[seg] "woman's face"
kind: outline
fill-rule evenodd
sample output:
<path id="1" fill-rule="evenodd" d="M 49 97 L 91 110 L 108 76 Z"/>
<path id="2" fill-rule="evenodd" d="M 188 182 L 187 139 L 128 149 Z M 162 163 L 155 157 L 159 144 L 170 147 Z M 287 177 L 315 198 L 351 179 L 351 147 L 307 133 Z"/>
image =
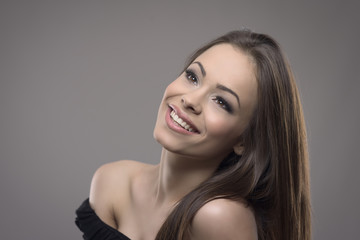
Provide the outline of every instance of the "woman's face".
<path id="1" fill-rule="evenodd" d="M 255 68 L 250 58 L 237 48 L 229 44 L 220 44 L 212 47 L 199 56 L 181 75 L 166 88 L 162 101 L 159 108 L 157 120 L 154 131 L 154 138 L 168 150 L 189 157 L 205 159 L 222 159 L 232 151 L 235 146 L 241 144 L 240 137 L 249 122 L 256 105 L 257 95 L 257 82 L 255 76 Z"/>

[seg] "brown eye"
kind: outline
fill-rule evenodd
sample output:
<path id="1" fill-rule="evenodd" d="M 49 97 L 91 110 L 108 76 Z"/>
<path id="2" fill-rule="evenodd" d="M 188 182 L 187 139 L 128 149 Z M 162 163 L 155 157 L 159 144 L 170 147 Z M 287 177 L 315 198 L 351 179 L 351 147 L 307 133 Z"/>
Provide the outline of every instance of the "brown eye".
<path id="1" fill-rule="evenodd" d="M 195 85 L 199 84 L 198 83 L 198 79 L 195 73 L 192 71 L 188 69 L 188 70 L 185 71 L 185 75 L 189 82 L 190 82 Z"/>
<path id="2" fill-rule="evenodd" d="M 215 97 L 214 99 L 215 103 L 217 103 L 220 107 L 224 109 L 228 112 L 231 113 L 232 111 L 232 109 L 230 105 L 226 100 L 221 97 Z"/>

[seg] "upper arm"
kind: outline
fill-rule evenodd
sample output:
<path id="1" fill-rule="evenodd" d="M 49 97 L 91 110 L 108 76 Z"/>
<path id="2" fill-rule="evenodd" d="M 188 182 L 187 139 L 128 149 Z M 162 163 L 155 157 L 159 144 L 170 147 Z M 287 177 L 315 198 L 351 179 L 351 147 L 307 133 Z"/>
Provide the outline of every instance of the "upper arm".
<path id="1" fill-rule="evenodd" d="M 119 161 L 105 164 L 98 168 L 94 174 L 91 183 L 89 199 L 90 204 L 93 209 L 102 221 L 111 226 L 117 228 L 116 223 L 114 215 L 113 207 L 116 200 L 117 204 L 122 201 L 117 197 L 120 195 L 119 192 L 125 189 L 128 181 L 126 166 L 126 161 Z"/>
<path id="2" fill-rule="evenodd" d="M 191 240 L 205 239 L 210 240 L 220 239 L 229 240 L 235 239 L 238 240 L 253 240 L 257 239 L 257 230 L 255 217 L 250 207 L 246 206 L 242 203 L 226 199 L 217 199 L 209 202 L 199 209 L 194 218 L 191 226 L 190 237 Z"/>

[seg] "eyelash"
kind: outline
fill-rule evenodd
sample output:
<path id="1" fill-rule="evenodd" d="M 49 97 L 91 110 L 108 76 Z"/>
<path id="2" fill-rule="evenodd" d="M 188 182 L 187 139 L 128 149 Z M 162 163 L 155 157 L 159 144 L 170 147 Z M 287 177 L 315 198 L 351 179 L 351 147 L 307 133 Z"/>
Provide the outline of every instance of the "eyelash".
<path id="1" fill-rule="evenodd" d="M 228 112 L 231 113 L 233 112 L 232 108 L 228 102 L 223 98 L 218 96 L 217 96 L 213 98 L 213 99 L 219 106 Z M 188 69 L 186 70 L 185 71 L 185 76 L 187 80 L 191 83 L 195 85 L 197 85 L 199 80 L 197 76 L 192 70 Z"/>
<path id="2" fill-rule="evenodd" d="M 186 70 L 185 71 L 185 76 L 189 82 L 195 85 L 199 84 L 198 83 L 198 78 L 197 76 L 192 70 L 188 69 Z"/>
<path id="3" fill-rule="evenodd" d="M 222 108 L 228 112 L 231 113 L 233 112 L 232 108 L 228 102 L 224 99 L 221 97 L 217 96 L 212 99 Z"/>

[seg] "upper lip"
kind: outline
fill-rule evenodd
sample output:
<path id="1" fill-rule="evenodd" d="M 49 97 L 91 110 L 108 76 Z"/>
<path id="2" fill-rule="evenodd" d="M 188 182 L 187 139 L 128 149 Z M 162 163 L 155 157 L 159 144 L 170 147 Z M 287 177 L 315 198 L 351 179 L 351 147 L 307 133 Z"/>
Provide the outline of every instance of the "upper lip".
<path id="1" fill-rule="evenodd" d="M 177 115 L 191 127 L 194 131 L 195 132 L 199 133 L 199 130 L 197 128 L 187 115 L 184 114 L 177 106 L 170 104 L 169 106 L 173 111 L 174 109 L 175 114 Z"/>

